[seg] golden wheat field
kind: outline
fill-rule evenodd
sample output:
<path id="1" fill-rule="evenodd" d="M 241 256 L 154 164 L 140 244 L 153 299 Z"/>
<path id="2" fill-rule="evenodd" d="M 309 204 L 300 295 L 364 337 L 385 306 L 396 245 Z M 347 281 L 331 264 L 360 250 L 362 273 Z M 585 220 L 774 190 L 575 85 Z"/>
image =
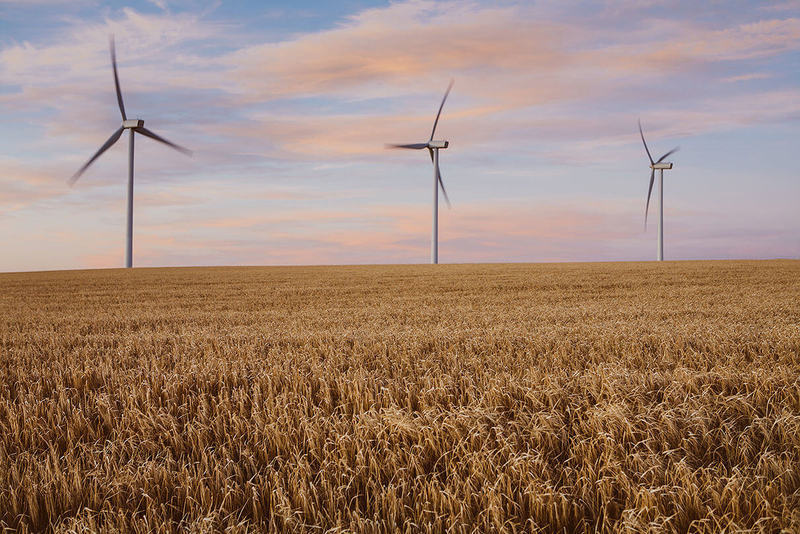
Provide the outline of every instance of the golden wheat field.
<path id="1" fill-rule="evenodd" d="M 0 526 L 19 531 L 85 531 L 488 532 L 691 532 L 800 530 L 800 261 L 705 262 L 250 268 L 181 268 L 0 274 Z"/>

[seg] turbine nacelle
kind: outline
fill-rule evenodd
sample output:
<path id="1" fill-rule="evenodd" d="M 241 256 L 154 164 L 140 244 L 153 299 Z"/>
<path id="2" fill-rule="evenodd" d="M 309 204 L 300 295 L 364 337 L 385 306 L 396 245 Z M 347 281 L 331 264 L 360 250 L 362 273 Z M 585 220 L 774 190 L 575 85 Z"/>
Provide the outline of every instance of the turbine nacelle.
<path id="1" fill-rule="evenodd" d="M 655 163 L 650 166 L 654 170 L 669 170 L 673 168 L 673 164 L 669 162 L 662 162 L 658 163 Z"/>
<path id="2" fill-rule="evenodd" d="M 144 121 L 137 119 L 127 119 L 122 121 L 122 128 L 125 129 L 139 128 L 143 127 Z"/>
<path id="3" fill-rule="evenodd" d="M 431 149 L 444 149 L 448 148 L 450 142 L 446 141 L 444 141 L 432 140 L 427 143 L 427 147 Z"/>

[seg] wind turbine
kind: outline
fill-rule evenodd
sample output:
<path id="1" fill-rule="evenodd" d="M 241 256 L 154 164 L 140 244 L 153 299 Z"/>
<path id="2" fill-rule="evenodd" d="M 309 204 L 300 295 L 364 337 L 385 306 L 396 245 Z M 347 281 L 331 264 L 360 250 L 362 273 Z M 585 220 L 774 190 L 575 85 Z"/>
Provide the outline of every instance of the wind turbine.
<path id="1" fill-rule="evenodd" d="M 658 242 L 657 261 L 663 261 L 663 174 L 664 170 L 671 170 L 674 165 L 670 162 L 664 162 L 664 160 L 679 149 L 679 147 L 674 148 L 662 156 L 656 161 L 654 161 L 646 144 L 641 125 L 641 121 L 639 121 L 639 132 L 647 154 L 650 164 L 651 171 L 646 205 L 645 222 L 645 229 L 646 229 L 649 206 L 649 202 L 654 183 L 655 175 L 655 171 L 659 170 L 659 192 L 658 207 L 659 211 L 658 230 Z"/>
<path id="2" fill-rule="evenodd" d="M 431 264 L 438 264 L 438 190 L 440 186 L 449 209 L 451 205 L 441 177 L 439 166 L 439 150 L 448 148 L 449 142 L 445 140 L 444 141 L 434 140 L 435 131 L 445 102 L 453 85 L 453 81 L 451 80 L 442 100 L 434 122 L 432 131 L 429 140 L 423 143 L 407 144 L 396 144 L 386 145 L 390 148 L 409 149 L 419 150 L 422 149 L 427 149 L 430 155 L 433 165 L 434 170 L 433 191 L 433 215 L 432 230 L 431 253 Z"/>
<path id="3" fill-rule="evenodd" d="M 110 52 L 117 98 L 118 103 L 122 118 L 122 126 L 114 132 L 93 156 L 69 179 L 68 183 L 72 186 L 95 160 L 118 141 L 125 129 L 129 130 L 129 150 L 128 159 L 129 163 L 127 197 L 127 230 L 125 268 L 132 268 L 133 240 L 133 194 L 134 172 L 134 134 L 138 133 L 167 145 L 187 155 L 191 155 L 191 151 L 173 143 L 144 128 L 144 121 L 139 119 L 128 119 L 125 110 L 118 77 L 113 35 L 110 40 Z"/>

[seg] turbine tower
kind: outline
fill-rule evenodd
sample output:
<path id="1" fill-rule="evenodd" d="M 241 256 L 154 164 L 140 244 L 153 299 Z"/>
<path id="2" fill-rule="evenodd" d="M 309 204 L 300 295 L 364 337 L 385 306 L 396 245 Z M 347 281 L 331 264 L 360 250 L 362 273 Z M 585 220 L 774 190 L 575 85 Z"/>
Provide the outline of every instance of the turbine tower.
<path id="1" fill-rule="evenodd" d="M 435 131 L 445 102 L 453 85 L 453 81 L 451 80 L 442 100 L 435 119 L 430 137 L 428 141 L 423 143 L 407 144 L 396 144 L 386 145 L 390 148 L 409 149 L 419 150 L 422 149 L 427 149 L 433 164 L 433 206 L 432 229 L 431 252 L 431 264 L 438 264 L 438 191 L 440 186 L 449 209 L 451 205 L 442 180 L 439 165 L 439 150 L 448 148 L 449 142 L 445 140 L 434 140 Z"/>
<path id="2" fill-rule="evenodd" d="M 670 162 L 664 162 L 664 160 L 679 149 L 679 147 L 674 148 L 662 156 L 656 161 L 653 160 L 645 140 L 642 129 L 641 122 L 639 120 L 639 132 L 649 160 L 651 169 L 645 216 L 645 230 L 647 225 L 647 219 L 649 207 L 649 203 L 654 183 L 655 175 L 655 171 L 659 170 L 659 190 L 658 207 L 659 211 L 657 261 L 663 261 L 664 257 L 663 252 L 663 174 L 664 170 L 671 170 L 674 165 Z"/>
<path id="3" fill-rule="evenodd" d="M 95 160 L 117 142 L 125 129 L 129 130 L 129 149 L 128 160 L 129 164 L 128 175 L 127 202 L 127 219 L 125 268 L 132 268 L 133 249 L 133 194 L 134 172 L 134 134 L 138 133 L 167 145 L 187 155 L 191 155 L 191 151 L 173 143 L 144 128 L 144 121 L 139 119 L 128 119 L 125 111 L 118 76 L 113 35 L 110 40 L 110 51 L 117 99 L 122 119 L 122 126 L 114 132 L 93 156 L 69 179 L 68 183 L 72 186 Z"/>

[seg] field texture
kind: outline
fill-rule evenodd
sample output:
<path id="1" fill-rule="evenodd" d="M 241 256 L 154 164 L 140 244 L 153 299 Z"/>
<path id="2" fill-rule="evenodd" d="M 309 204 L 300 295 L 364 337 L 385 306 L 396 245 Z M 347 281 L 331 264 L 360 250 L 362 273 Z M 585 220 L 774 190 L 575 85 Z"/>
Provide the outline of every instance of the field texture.
<path id="1" fill-rule="evenodd" d="M 157 269 L 0 274 L 0 526 L 22 530 L 216 531 L 220 529 L 305 532 L 665 531 L 800 531 L 800 261 L 524 265 Z"/>

